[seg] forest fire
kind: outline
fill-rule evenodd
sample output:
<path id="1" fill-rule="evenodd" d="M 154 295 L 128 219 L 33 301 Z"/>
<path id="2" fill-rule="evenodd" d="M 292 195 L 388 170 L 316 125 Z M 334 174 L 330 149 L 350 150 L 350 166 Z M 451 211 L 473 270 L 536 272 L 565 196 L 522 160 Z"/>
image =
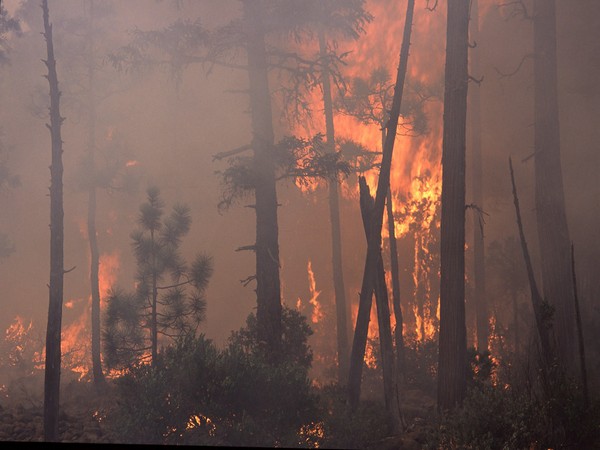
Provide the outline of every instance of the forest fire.
<path id="1" fill-rule="evenodd" d="M 600 7 L 593 2 L 454 0 L 345 0 L 181 2 L 120 2 L 109 0 L 0 0 L 0 89 L 5 107 L 0 110 L 0 190 L 4 213 L 0 218 L 0 255 L 4 316 L 0 346 L 0 441 L 42 440 L 50 442 L 332 448 L 594 448 L 600 445 L 598 284 L 595 269 L 600 251 L 596 229 L 598 186 L 597 122 L 600 68 L 596 56 Z"/>

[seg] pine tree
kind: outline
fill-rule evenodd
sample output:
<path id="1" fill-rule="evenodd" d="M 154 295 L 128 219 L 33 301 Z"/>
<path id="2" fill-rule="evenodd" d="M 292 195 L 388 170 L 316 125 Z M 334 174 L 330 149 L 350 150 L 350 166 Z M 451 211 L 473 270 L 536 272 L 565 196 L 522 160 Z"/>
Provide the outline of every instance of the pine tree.
<path id="1" fill-rule="evenodd" d="M 127 293 L 114 288 L 109 295 L 103 334 L 107 366 L 114 368 L 125 368 L 148 359 L 155 364 L 161 339 L 173 340 L 195 334 L 200 324 L 204 319 L 206 306 L 205 293 L 213 268 L 212 258 L 200 253 L 191 265 L 187 265 L 180 252 L 181 239 L 190 231 L 191 219 L 189 207 L 175 204 L 169 216 L 164 217 L 164 205 L 158 188 L 152 187 L 147 190 L 147 201 L 141 205 L 138 221 L 140 227 L 131 234 L 133 248 L 137 263 L 136 288 L 135 293 Z"/>

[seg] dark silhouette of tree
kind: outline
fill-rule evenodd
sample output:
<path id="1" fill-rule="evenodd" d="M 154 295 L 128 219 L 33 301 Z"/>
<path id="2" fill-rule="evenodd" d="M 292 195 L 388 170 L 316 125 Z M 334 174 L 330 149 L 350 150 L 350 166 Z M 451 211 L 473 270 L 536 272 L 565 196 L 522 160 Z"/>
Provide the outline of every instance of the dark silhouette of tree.
<path id="1" fill-rule="evenodd" d="M 44 62 L 48 70 L 47 78 L 49 83 L 50 107 L 50 125 L 46 125 L 50 131 L 52 144 L 50 199 L 50 264 L 49 307 L 46 338 L 46 350 L 44 396 L 44 440 L 49 441 L 57 441 L 59 437 L 59 405 L 61 350 L 61 336 L 64 268 L 64 232 L 63 187 L 62 180 L 63 174 L 61 125 L 64 119 L 60 114 L 60 96 L 52 36 L 52 26 L 50 22 L 48 4 L 47 0 L 43 0 L 42 4 L 44 28 L 43 34 L 46 40 L 47 58 Z"/>
<path id="2" fill-rule="evenodd" d="M 370 73 L 368 78 L 355 77 L 351 80 L 350 89 L 343 93 L 339 106 L 342 112 L 357 118 L 363 123 L 379 125 L 381 131 L 381 149 L 385 146 L 386 132 L 386 124 L 389 118 L 389 110 L 391 106 L 393 95 L 393 86 L 388 72 L 383 68 L 377 68 Z M 395 214 L 393 208 L 392 186 L 390 186 L 386 200 L 386 207 L 390 253 L 390 267 L 392 282 L 392 288 L 393 310 L 396 322 L 396 328 L 394 334 L 396 353 L 396 369 L 398 378 L 402 375 L 404 358 L 403 325 L 401 306 L 397 240 L 395 232 Z M 417 96 L 417 101 L 409 96 L 405 97 L 401 106 L 401 117 L 402 121 L 399 125 L 406 130 L 404 134 L 416 135 L 425 132 L 427 120 L 421 105 L 429 97 L 420 92 Z M 371 168 L 379 164 L 374 162 Z M 418 91 L 423 90 L 418 87 Z"/>
<path id="3" fill-rule="evenodd" d="M 212 259 L 206 255 L 199 254 L 189 267 L 179 252 L 182 239 L 189 231 L 191 223 L 189 207 L 176 204 L 168 217 L 164 217 L 164 203 L 160 198 L 158 188 L 152 187 L 147 190 L 147 202 L 141 205 L 138 221 L 141 228 L 131 233 L 132 243 L 137 263 L 136 290 L 133 294 L 113 289 L 109 295 L 103 334 L 106 362 L 109 367 L 128 368 L 142 361 L 150 360 L 154 365 L 158 354 L 159 342 L 162 337 L 174 340 L 185 336 L 194 335 L 205 316 L 206 302 L 204 293 L 213 270 Z"/>
<path id="4" fill-rule="evenodd" d="M 535 278 L 533 267 L 523 228 L 517 190 L 512 163 L 512 159 L 509 156 L 509 165 L 515 210 L 522 251 L 530 287 L 531 299 L 540 345 L 540 365 L 542 372 L 542 382 L 545 383 L 546 395 L 551 396 L 556 374 L 551 369 L 554 364 L 556 356 L 556 344 L 552 330 L 552 318 L 553 312 L 551 307 L 548 302 L 544 299 L 539 291 Z"/>
<path id="5" fill-rule="evenodd" d="M 438 370 L 438 407 L 443 410 L 452 409 L 463 402 L 466 392 L 466 346 L 464 261 L 465 233 L 465 171 L 466 125 L 468 75 L 468 43 L 469 0 L 456 0 L 448 3 L 445 79 L 443 144 L 442 157 L 441 238 L 440 303 L 439 359 Z"/>
<path id="6" fill-rule="evenodd" d="M 373 206 L 369 208 L 369 226 L 365 226 L 368 232 L 367 241 L 367 253 L 363 275 L 359 306 L 351 355 L 348 386 L 349 402 L 352 407 L 356 407 L 359 401 L 362 370 L 373 292 L 376 288 L 387 297 L 384 279 L 383 287 L 378 279 L 378 268 L 381 257 L 381 233 L 385 203 L 389 187 L 391 165 L 402 100 L 407 67 L 414 8 L 414 0 L 408 0 L 407 10 L 392 105 L 386 127 L 386 137 L 376 193 Z M 382 344 L 382 362 L 384 373 L 384 395 L 387 407 L 393 418 L 394 428 L 398 429 L 402 425 L 399 402 L 397 381 L 395 375 L 394 359 L 389 326 L 389 310 L 386 318 L 384 314 L 383 295 L 376 296 L 378 313 L 380 320 L 380 337 Z"/>
<path id="7" fill-rule="evenodd" d="M 563 369 L 569 372 L 575 367 L 576 344 L 574 298 L 574 289 L 570 263 L 570 240 L 566 214 L 560 151 L 560 127 L 558 111 L 556 36 L 556 13 L 554 0 L 534 0 L 533 5 L 534 60 L 534 124 L 535 206 L 539 244 L 543 290 L 543 297 L 554 309 L 554 326 L 558 355 Z"/>

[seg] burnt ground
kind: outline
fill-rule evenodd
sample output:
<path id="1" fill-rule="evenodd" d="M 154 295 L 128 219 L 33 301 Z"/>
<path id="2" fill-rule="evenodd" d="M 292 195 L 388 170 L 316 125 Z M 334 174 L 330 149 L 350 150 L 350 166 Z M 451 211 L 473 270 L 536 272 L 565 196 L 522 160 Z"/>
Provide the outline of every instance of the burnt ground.
<path id="1" fill-rule="evenodd" d="M 115 400 L 110 388 L 99 394 L 91 382 L 72 379 L 64 382 L 61 392 L 61 405 L 59 426 L 61 443 L 103 444 L 116 442 L 105 423 L 106 414 L 114 404 Z M 0 400 L 0 442 L 43 442 L 43 375 L 42 372 L 19 379 L 15 379 L 7 386 L 3 385 Z M 403 394 L 403 412 L 406 424 L 406 430 L 402 435 L 392 436 L 372 444 L 367 449 L 390 450 L 416 450 L 424 447 L 429 421 L 435 409 L 435 400 L 421 390 L 408 388 Z"/>

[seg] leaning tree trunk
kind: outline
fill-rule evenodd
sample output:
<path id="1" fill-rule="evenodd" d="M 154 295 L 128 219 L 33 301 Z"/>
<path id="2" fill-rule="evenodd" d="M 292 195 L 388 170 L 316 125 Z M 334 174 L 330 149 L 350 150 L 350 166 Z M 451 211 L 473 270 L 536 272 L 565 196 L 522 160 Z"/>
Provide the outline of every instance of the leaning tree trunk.
<path id="1" fill-rule="evenodd" d="M 263 342 L 272 361 L 277 361 L 280 357 L 282 333 L 281 317 L 282 311 L 280 291 L 278 230 L 276 181 L 273 151 L 274 145 L 274 137 L 265 45 L 265 33 L 262 20 L 264 11 L 262 2 L 246 0 L 244 4 L 244 15 L 248 26 L 247 49 L 251 122 L 253 135 L 252 144 L 254 159 L 256 230 L 255 250 L 256 254 L 257 308 L 257 324 L 259 341 Z"/>
<path id="2" fill-rule="evenodd" d="M 548 304 L 542 297 L 538 289 L 528 248 L 523 228 L 519 203 L 511 157 L 509 157 L 509 165 L 516 216 L 522 251 L 529 281 L 532 307 L 534 313 L 538 336 L 540 340 L 541 358 L 541 367 L 543 376 L 543 380 L 547 383 L 549 381 L 550 367 L 555 357 L 555 345 L 548 321 Z"/>
<path id="3" fill-rule="evenodd" d="M 60 96 L 53 45 L 52 32 L 52 26 L 49 20 L 49 13 L 47 0 L 42 0 L 44 28 L 44 35 L 47 46 L 47 60 L 44 61 L 48 70 L 47 78 L 49 83 L 50 103 L 50 125 L 46 125 L 50 130 L 52 143 L 50 201 L 50 265 L 49 306 L 46 339 L 45 381 L 44 388 L 44 441 L 57 441 L 59 437 L 59 406 L 61 351 L 61 335 L 63 292 L 64 264 L 63 193 L 62 178 L 63 174 L 61 126 L 64 119 L 60 114 Z"/>
<path id="4" fill-rule="evenodd" d="M 96 111 L 94 94 L 95 76 L 94 41 L 94 1 L 90 0 L 90 25 L 88 47 L 88 116 L 88 164 L 89 176 L 87 228 L 91 259 L 90 264 L 90 282 L 92 302 L 91 311 L 92 344 L 91 342 L 93 380 L 96 387 L 104 386 L 105 382 L 101 360 L 101 330 L 100 305 L 101 301 L 99 287 L 99 254 L 96 227 L 96 211 L 97 205 L 95 171 L 95 153 Z"/>
<path id="5" fill-rule="evenodd" d="M 391 331 L 389 301 L 382 255 L 380 251 L 377 261 L 376 272 L 371 289 L 374 291 L 376 300 L 380 346 L 381 362 L 384 386 L 384 400 L 386 409 L 394 420 L 393 424 L 396 431 L 400 431 L 403 424 L 400 407 L 399 390 L 396 373 L 397 366 L 395 365 Z M 368 239 L 372 223 L 372 219 L 374 200 L 364 177 L 359 177 L 360 193 L 360 205 L 365 233 Z"/>
<path id="6" fill-rule="evenodd" d="M 570 241 L 566 213 L 561 166 L 557 84 L 556 25 L 555 0 L 534 0 L 534 101 L 535 193 L 535 205 L 540 254 L 544 299 L 555 308 L 553 325 L 557 342 L 558 355 L 562 367 L 568 371 L 575 366 L 575 319 L 573 294 L 574 290 L 570 267 Z"/>
<path id="7" fill-rule="evenodd" d="M 364 270 L 354 337 L 351 354 L 349 374 L 348 390 L 349 402 L 352 407 L 357 407 L 360 396 L 360 392 L 362 372 L 372 297 L 376 279 L 378 261 L 381 256 L 381 234 L 385 202 L 389 188 L 391 164 L 398 123 L 406 73 L 414 7 L 414 0 L 409 0 L 407 4 L 407 11 L 393 100 L 389 118 L 386 128 L 386 136 L 375 200 L 370 219 L 367 254 Z"/>
<path id="8" fill-rule="evenodd" d="M 483 200 L 481 129 L 481 105 L 480 86 L 477 86 L 469 92 L 470 101 L 469 105 L 470 109 L 469 113 L 470 136 L 472 160 L 472 194 L 473 202 L 476 207 L 472 213 L 474 270 L 474 296 L 476 312 L 477 349 L 480 353 L 488 350 L 489 325 L 488 308 L 486 295 L 485 274 L 485 258 L 484 254 L 485 248 L 483 222 L 482 216 L 484 208 Z M 470 39 L 476 45 L 479 35 L 478 0 L 473 0 L 471 10 L 471 20 Z M 471 72 L 478 77 L 480 72 L 479 61 L 479 49 L 476 47 L 471 50 Z"/>
<path id="9" fill-rule="evenodd" d="M 441 237 L 440 302 L 439 356 L 438 375 L 438 407 L 443 410 L 452 409 L 461 403 L 466 393 L 466 346 L 464 265 L 465 261 L 464 249 L 465 243 L 465 175 L 466 123 L 468 79 L 468 36 L 469 0 L 455 0 L 448 3 L 444 106 L 444 121 L 442 162 Z"/>
<path id="10" fill-rule="evenodd" d="M 393 208 L 393 199 L 390 179 L 390 183 L 386 200 L 386 206 L 388 229 L 390 252 L 390 266 L 392 285 L 392 299 L 393 309 L 396 325 L 394 332 L 394 339 L 396 350 L 396 373 L 398 389 L 403 378 L 405 361 L 404 356 L 403 325 L 403 319 L 401 307 L 399 272 L 397 241 L 395 233 L 395 222 Z M 382 123 L 382 151 L 385 145 L 385 129 Z"/>
<path id="11" fill-rule="evenodd" d="M 337 346 L 338 370 L 338 384 L 343 385 L 347 382 L 349 348 L 348 337 L 348 322 L 346 313 L 347 309 L 343 274 L 342 257 L 342 246 L 339 204 L 338 181 L 337 177 L 329 182 L 329 206 L 332 243 L 332 263 L 336 310 Z M 324 109 L 326 124 L 327 151 L 331 153 L 335 152 L 335 139 L 330 74 L 327 62 L 327 51 L 324 33 L 320 28 L 319 33 L 319 42 L 320 56 L 323 61 L 322 82 Z"/>

